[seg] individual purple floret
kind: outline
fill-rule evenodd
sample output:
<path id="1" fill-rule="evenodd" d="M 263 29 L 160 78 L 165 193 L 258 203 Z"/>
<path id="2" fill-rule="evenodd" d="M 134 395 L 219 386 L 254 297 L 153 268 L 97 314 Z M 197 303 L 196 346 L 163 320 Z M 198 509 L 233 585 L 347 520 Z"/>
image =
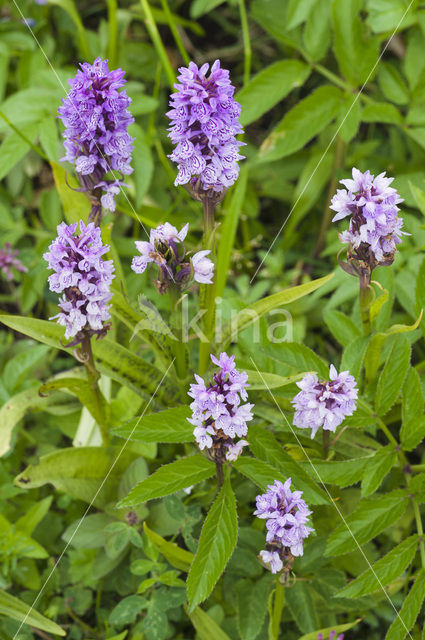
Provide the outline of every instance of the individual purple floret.
<path id="1" fill-rule="evenodd" d="M 346 370 L 338 374 L 335 367 L 330 365 L 330 382 L 319 380 L 316 374 L 307 373 L 300 382 L 295 383 L 301 390 L 292 400 L 295 410 L 293 424 L 300 428 L 312 428 L 311 438 L 313 438 L 320 427 L 334 432 L 346 416 L 351 416 L 355 410 L 358 393 L 355 378 Z"/>
<path id="2" fill-rule="evenodd" d="M 125 83 L 123 70 L 117 69 L 109 72 L 108 61 L 98 57 L 93 64 L 83 63 L 75 78 L 69 80 L 71 89 L 58 111 L 65 127 L 64 133 L 66 154 L 62 159 L 73 163 L 84 191 L 90 191 L 98 198 L 102 194 L 101 203 L 104 208 L 115 211 L 114 197 L 124 183 L 121 176 L 130 174 L 133 170 L 130 165 L 133 146 L 133 139 L 127 131 L 128 126 L 133 123 L 134 119 L 128 110 L 131 100 L 124 90 L 118 91 Z M 105 175 L 112 171 L 114 180 L 110 181 L 105 180 Z"/>
<path id="3" fill-rule="evenodd" d="M 110 248 L 102 244 L 100 228 L 91 223 L 86 225 L 80 220 L 80 235 L 74 235 L 79 223 L 68 225 L 62 223 L 57 227 L 58 237 L 53 241 L 44 257 L 54 272 L 49 278 L 49 286 L 51 291 L 63 294 L 59 306 L 62 311 L 51 319 L 57 318 L 59 324 L 64 325 L 66 329 L 65 334 L 66 339 L 76 337 L 72 344 L 78 344 L 84 336 L 104 335 L 109 327 L 106 323 L 110 318 L 108 303 L 112 296 L 110 290 L 114 269 L 112 260 L 103 261 L 102 257 Z"/>
<path id="4" fill-rule="evenodd" d="M 200 251 L 191 257 L 187 256 L 183 242 L 187 234 L 189 226 L 188 222 L 179 232 L 174 226 L 167 222 L 151 230 L 149 241 L 135 241 L 136 247 L 141 255 L 133 257 L 131 269 L 137 273 L 143 273 L 149 263 L 155 263 L 159 268 L 159 275 L 155 284 L 159 292 L 163 295 L 171 282 L 180 287 L 193 279 L 200 283 L 212 284 L 212 280 L 214 272 L 214 264 L 207 256 L 211 251 Z"/>
<path id="5" fill-rule="evenodd" d="M 4 249 L 0 249 L 0 270 L 8 281 L 13 281 L 14 275 L 11 269 L 21 272 L 26 272 L 29 270 L 21 262 L 17 257 L 18 255 L 18 250 L 13 250 L 10 243 L 5 243 Z"/>
<path id="6" fill-rule="evenodd" d="M 339 634 L 337 638 L 336 637 L 336 631 L 332 630 L 330 633 L 328 640 L 344 640 L 344 634 Z M 319 633 L 317 637 L 317 640 L 326 640 L 323 635 L 322 633 Z"/>
<path id="7" fill-rule="evenodd" d="M 402 202 L 397 190 L 389 186 L 395 178 L 385 177 L 385 172 L 375 177 L 368 171 L 362 173 L 357 169 L 353 168 L 352 173 L 353 179 L 340 180 L 347 189 L 339 189 L 332 199 L 331 207 L 336 213 L 332 221 L 337 221 L 351 215 L 349 229 L 340 234 L 341 242 L 349 244 L 350 257 L 361 261 L 369 265 L 371 269 L 379 265 L 387 265 L 393 262 L 397 246 L 401 241 L 403 220 L 398 215 L 399 207 L 396 205 Z"/>
<path id="8" fill-rule="evenodd" d="M 272 573 L 278 573 L 284 567 L 291 567 L 294 557 L 303 555 L 303 541 L 314 530 L 307 525 L 308 517 L 311 513 L 302 497 L 302 491 L 291 491 L 291 478 L 287 478 L 284 484 L 276 479 L 273 485 L 268 485 L 266 494 L 257 495 L 256 502 L 257 509 L 253 513 L 258 517 L 266 520 L 266 550 L 260 551 L 260 556 L 264 563 L 269 566 Z"/>
<path id="9" fill-rule="evenodd" d="M 224 351 L 218 359 L 211 354 L 211 360 L 219 367 L 219 371 L 213 376 L 213 381 L 207 386 L 203 378 L 195 374 L 196 384 L 191 384 L 188 394 L 193 400 L 190 406 L 194 415 L 187 420 L 196 427 L 193 433 L 200 449 L 207 449 L 211 458 L 217 462 L 230 461 L 236 460 L 248 442 L 243 439 L 235 442 L 235 437 L 242 438 L 247 435 L 248 428 L 247 423 L 254 416 L 251 412 L 254 404 L 240 404 L 247 399 L 248 375 L 244 372 L 240 372 L 235 368 L 234 356 L 229 357 Z"/>
<path id="10" fill-rule="evenodd" d="M 243 143 L 236 140 L 235 136 L 244 132 L 239 122 L 240 106 L 233 98 L 235 89 L 231 83 L 228 71 L 220 67 L 220 61 L 216 60 L 212 66 L 210 74 L 207 78 L 209 65 L 205 64 L 198 68 L 194 62 L 190 62 L 188 68 L 180 67 L 179 84 L 174 85 L 177 91 L 170 96 L 170 105 L 171 109 L 167 114 L 172 123 L 169 129 L 169 137 L 176 146 L 173 152 L 169 157 L 178 164 L 178 174 L 175 181 L 175 185 L 191 183 L 195 192 L 202 190 L 212 190 L 219 194 L 228 188 L 236 181 L 239 171 L 238 161 L 244 157 L 239 154 L 239 148 Z"/>

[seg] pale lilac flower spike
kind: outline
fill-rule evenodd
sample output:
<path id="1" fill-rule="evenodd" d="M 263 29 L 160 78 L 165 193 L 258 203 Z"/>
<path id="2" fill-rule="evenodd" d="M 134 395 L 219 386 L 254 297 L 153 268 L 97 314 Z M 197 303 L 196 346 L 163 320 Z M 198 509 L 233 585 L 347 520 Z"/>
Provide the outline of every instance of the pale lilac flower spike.
<path id="1" fill-rule="evenodd" d="M 191 384 L 188 394 L 193 400 L 190 406 L 194 415 L 187 420 L 195 427 L 193 433 L 200 450 L 207 449 L 210 457 L 217 462 L 230 461 L 235 461 L 248 443 L 243 437 L 247 435 L 248 430 L 247 423 L 254 416 L 251 412 L 253 404 L 240 404 L 247 399 L 247 374 L 236 369 L 233 356 L 229 357 L 224 351 L 218 359 L 211 354 L 211 361 L 218 366 L 220 370 L 213 376 L 213 380 L 207 387 L 203 378 L 195 374 L 196 384 Z M 241 438 L 237 442 L 234 438 Z"/>
<path id="2" fill-rule="evenodd" d="M 169 157 L 178 164 L 178 174 L 175 181 L 175 185 L 191 183 L 194 187 L 199 182 L 202 189 L 221 193 L 235 182 L 239 173 L 238 161 L 244 157 L 239 154 L 239 147 L 245 143 L 236 141 L 235 136 L 244 132 L 238 119 L 242 108 L 233 98 L 235 89 L 230 80 L 228 71 L 220 67 L 220 61 L 216 59 L 207 78 L 209 64 L 202 65 L 199 69 L 194 62 L 190 62 L 188 68 L 180 67 L 179 84 L 174 84 L 177 91 L 170 95 L 170 111 L 166 114 L 172 123 L 169 129 L 169 137 L 176 146 L 173 152 Z"/>
<path id="3" fill-rule="evenodd" d="M 13 250 L 10 243 L 5 243 L 4 249 L 0 249 L 0 270 L 9 282 L 13 280 L 14 275 L 11 269 L 22 272 L 26 272 L 29 270 L 21 262 L 18 257 L 18 250 Z"/>
<path id="4" fill-rule="evenodd" d="M 207 256 L 211 251 L 200 251 L 191 257 L 187 256 L 183 242 L 186 237 L 189 226 L 188 222 L 179 232 L 171 223 L 166 222 L 155 229 L 151 229 L 149 241 L 136 241 L 135 243 L 140 255 L 133 258 L 131 267 L 133 271 L 140 274 L 145 271 L 149 263 L 155 263 L 158 267 L 158 279 L 155 284 L 159 292 L 163 294 L 171 283 L 182 286 L 193 279 L 200 283 L 211 284 L 214 271 L 214 264 Z"/>
<path id="5" fill-rule="evenodd" d="M 344 640 L 344 634 L 339 634 L 337 638 L 335 637 L 336 635 L 336 631 L 332 630 L 330 633 L 329 638 L 328 640 Z M 319 632 L 317 639 L 318 640 L 326 640 L 321 632 L 320 634 Z"/>
<path id="6" fill-rule="evenodd" d="M 75 235 L 79 223 L 68 225 L 63 222 L 57 228 L 58 236 L 52 243 L 43 257 L 54 272 L 49 278 L 49 286 L 51 291 L 63 294 L 59 304 L 62 312 L 50 319 L 57 319 L 58 323 L 65 326 L 65 339 L 75 338 L 72 344 L 78 344 L 85 335 L 103 336 L 109 327 L 106 323 L 110 319 L 109 302 L 112 296 L 110 290 L 114 269 L 112 260 L 103 260 L 102 256 L 109 251 L 109 246 L 102 244 L 100 228 L 91 223 L 86 225 L 80 220 L 80 234 Z"/>
<path id="7" fill-rule="evenodd" d="M 351 215 L 349 229 L 340 234 L 340 238 L 343 243 L 349 243 L 355 252 L 354 257 L 368 262 L 368 253 L 371 253 L 376 263 L 372 267 L 382 264 L 392 264 L 397 245 L 401 242 L 403 219 L 397 215 L 399 210 L 398 204 L 403 202 L 395 188 L 389 186 L 395 178 L 385 176 L 385 172 L 375 177 L 368 171 L 362 173 L 354 167 L 352 173 L 352 179 L 340 180 L 347 189 L 339 189 L 332 199 L 330 208 L 336 212 L 333 221 L 337 221 Z"/>
<path id="8" fill-rule="evenodd" d="M 258 517 L 266 520 L 267 533 L 266 538 L 266 549 L 259 554 L 264 563 L 269 566 L 272 573 L 277 573 L 282 570 L 284 563 L 292 564 L 294 557 L 303 555 L 303 541 L 314 530 L 306 524 L 311 513 L 302 497 L 302 491 L 291 491 L 291 477 L 283 483 L 277 480 L 272 485 L 268 485 L 266 494 L 257 495 L 256 502 L 257 509 L 253 513 Z"/>
<path id="9" fill-rule="evenodd" d="M 355 412 L 358 393 L 355 379 L 345 370 L 338 375 L 335 367 L 330 365 L 330 381 L 320 381 L 316 374 L 307 373 L 297 385 L 301 390 L 293 399 L 292 403 L 295 409 L 293 424 L 300 428 L 312 428 L 311 438 L 313 438 L 321 426 L 325 430 L 334 432 L 346 416 L 350 416 Z"/>

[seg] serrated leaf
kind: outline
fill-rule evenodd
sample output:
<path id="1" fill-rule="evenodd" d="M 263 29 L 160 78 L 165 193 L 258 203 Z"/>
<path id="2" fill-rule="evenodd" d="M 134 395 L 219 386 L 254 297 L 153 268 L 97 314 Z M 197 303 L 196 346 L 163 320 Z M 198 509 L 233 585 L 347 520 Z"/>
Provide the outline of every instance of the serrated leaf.
<path id="1" fill-rule="evenodd" d="M 186 419 L 192 416 L 192 412 L 188 406 L 178 406 L 172 408 L 135 418 L 112 429 L 113 434 L 126 439 L 129 438 L 136 441 L 164 443 L 181 443 L 194 441 L 193 430 L 193 426 Z"/>
<path id="2" fill-rule="evenodd" d="M 263 142 L 260 149 L 259 160 L 263 162 L 270 162 L 287 156 L 302 148 L 325 128 L 338 114 L 343 96 L 342 92 L 335 87 L 328 85 L 323 85 L 302 100 L 286 114 L 282 121 L 278 124 Z"/>
<path id="3" fill-rule="evenodd" d="M 356 338 L 361 337 L 361 331 L 359 326 L 355 324 L 353 320 L 341 312 L 331 309 L 325 309 L 323 316 L 326 324 L 331 332 L 342 346 L 346 346 Z"/>
<path id="4" fill-rule="evenodd" d="M 295 621 L 300 630 L 304 633 L 310 632 L 317 628 L 319 623 L 315 609 L 312 595 L 311 588 L 306 582 L 296 582 L 294 586 L 285 590 L 285 599 Z"/>
<path id="5" fill-rule="evenodd" d="M 382 62 L 379 66 L 377 78 L 379 86 L 385 97 L 391 102 L 403 105 L 409 103 L 409 91 L 401 75 L 395 66 L 388 62 Z"/>
<path id="6" fill-rule="evenodd" d="M 348 553 L 358 548 L 357 544 L 362 545 L 372 539 L 400 518 L 405 511 L 409 498 L 402 492 L 393 492 L 390 494 L 377 496 L 362 499 L 355 511 L 345 518 L 345 522 L 341 523 L 329 537 L 326 552 L 326 556 L 335 556 Z"/>
<path id="7" fill-rule="evenodd" d="M 191 613 L 186 606 L 185 609 L 195 629 L 201 640 L 211 640 L 212 638 L 215 640 L 230 640 L 229 636 L 225 633 L 209 615 L 199 607 L 196 607 Z"/>
<path id="8" fill-rule="evenodd" d="M 227 477 L 224 484 L 210 510 L 203 525 L 196 554 L 190 568 L 187 583 L 187 594 L 191 611 L 209 596 L 225 568 L 227 563 L 231 556 L 237 541 L 238 528 L 237 519 L 236 502 L 229 479 Z"/>
<path id="9" fill-rule="evenodd" d="M 390 445 L 378 451 L 373 458 L 369 459 L 364 471 L 362 482 L 361 496 L 366 496 L 372 494 L 378 489 L 384 478 L 397 461 L 397 452 L 393 449 L 392 445 Z"/>
<path id="10" fill-rule="evenodd" d="M 297 343 L 286 342 L 273 345 L 264 349 L 265 353 L 273 360 L 289 365 L 299 371 L 313 371 L 318 373 L 319 377 L 327 377 L 329 373 L 329 367 L 321 358 L 305 345 Z"/>
<path id="11" fill-rule="evenodd" d="M 382 589 L 401 575 L 411 563 L 415 555 L 418 545 L 418 535 L 416 534 L 411 536 L 398 545 L 354 580 L 337 593 L 338 597 L 351 598 L 357 598 L 374 592 Z"/>
<path id="12" fill-rule="evenodd" d="M 362 121 L 367 122 L 374 122 L 394 124 L 401 124 L 402 120 L 402 116 L 396 107 L 389 103 L 382 102 L 367 104 L 364 108 L 362 114 Z"/>
<path id="13" fill-rule="evenodd" d="M 310 70 L 309 66 L 298 60 L 281 60 L 274 63 L 264 69 L 252 78 L 248 84 L 239 91 L 235 97 L 242 107 L 240 119 L 241 123 L 245 126 L 256 120 L 268 111 L 290 93 L 294 88 L 302 86 L 310 74 Z"/>
<path id="14" fill-rule="evenodd" d="M 343 488 L 357 483 L 362 479 L 364 471 L 371 457 L 368 456 L 364 458 L 349 459 L 338 461 L 314 460 L 314 466 L 317 472 L 320 477 L 320 481 L 324 483 L 334 484 Z M 310 466 L 307 462 L 302 465 L 305 467 Z"/>
<path id="15" fill-rule="evenodd" d="M 415 581 L 403 603 L 397 617 L 391 626 L 384 640 L 404 640 L 409 631 L 413 626 L 417 617 L 421 610 L 422 604 L 425 598 L 425 570 L 421 569 L 418 573 Z"/>
<path id="16" fill-rule="evenodd" d="M 414 449 L 422 440 L 425 436 L 424 401 L 421 382 L 419 375 L 412 366 L 409 370 L 404 383 L 402 393 L 402 424 L 400 432 L 401 443 L 404 450 L 408 451 Z"/>
<path id="17" fill-rule="evenodd" d="M 381 416 L 386 414 L 392 407 L 400 393 L 402 387 L 409 367 L 411 348 L 406 336 L 398 335 L 395 340 L 392 348 L 379 378 L 376 393 L 375 406 L 377 414 Z"/>
<path id="18" fill-rule="evenodd" d="M 150 476 L 141 482 L 132 489 L 126 498 L 120 501 L 117 506 L 119 508 L 133 507 L 149 500 L 169 495 L 177 491 L 200 482 L 214 475 L 215 473 L 215 465 L 201 454 L 198 453 L 193 455 L 180 459 L 160 467 Z"/>
<path id="19" fill-rule="evenodd" d="M 166 540 L 148 527 L 146 523 L 142 525 L 149 540 L 160 552 L 172 566 L 182 571 L 188 572 L 189 569 L 195 555 L 173 543 Z"/>
<path id="20" fill-rule="evenodd" d="M 237 605 L 238 617 L 238 628 L 241 640 L 255 640 L 261 630 L 265 617 L 270 589 L 271 583 L 270 576 L 266 575 L 252 585 L 252 583 L 246 580 L 239 582 L 236 586 Z"/>
<path id="21" fill-rule="evenodd" d="M 361 370 L 369 342 L 369 338 L 365 336 L 361 336 L 356 338 L 348 344 L 344 351 L 342 356 L 340 369 L 343 371 L 348 370 L 357 381 L 361 373 Z"/>
<path id="22" fill-rule="evenodd" d="M 311 10 L 307 19 L 303 34 L 304 45 L 311 58 L 315 61 L 319 61 L 326 53 L 331 43 L 331 31 L 330 27 L 331 7 L 329 2 L 316 2 Z"/>
<path id="23" fill-rule="evenodd" d="M 291 477 L 293 484 L 297 490 L 301 490 L 304 492 L 306 501 L 311 504 L 328 504 L 329 500 L 326 494 L 307 473 L 304 468 L 295 461 L 283 448 L 271 432 L 263 428 L 254 425 L 250 428 L 249 435 L 250 447 L 255 456 L 281 472 L 286 478 Z"/>

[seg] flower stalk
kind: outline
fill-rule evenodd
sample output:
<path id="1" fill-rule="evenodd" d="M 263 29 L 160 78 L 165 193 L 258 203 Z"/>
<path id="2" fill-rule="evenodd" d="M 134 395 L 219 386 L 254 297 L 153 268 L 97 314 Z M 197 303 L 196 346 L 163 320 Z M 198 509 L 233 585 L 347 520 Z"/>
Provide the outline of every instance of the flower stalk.
<path id="1" fill-rule="evenodd" d="M 285 594 L 284 590 L 285 588 L 280 579 L 280 574 L 278 574 L 276 578 L 276 585 L 274 593 L 273 603 L 270 622 L 269 629 L 269 640 L 279 640 L 279 633 L 281 620 L 284 607 L 285 598 Z"/>
<path id="2" fill-rule="evenodd" d="M 100 431 L 103 445 L 106 446 L 110 444 L 108 428 L 108 422 L 105 410 L 104 400 L 99 387 L 98 382 L 100 375 L 96 368 L 93 355 L 91 343 L 91 336 L 86 334 L 82 340 L 80 349 L 78 350 L 79 360 L 84 364 L 87 374 L 90 392 L 91 392 L 96 415 L 94 416 L 98 424 Z"/>
<path id="3" fill-rule="evenodd" d="M 370 313 L 371 291 L 370 287 L 371 275 L 371 270 L 367 267 L 362 267 L 360 271 L 360 277 L 359 281 L 360 285 L 360 291 L 359 296 L 361 320 L 362 320 L 363 332 L 365 336 L 369 335 L 371 331 Z"/>

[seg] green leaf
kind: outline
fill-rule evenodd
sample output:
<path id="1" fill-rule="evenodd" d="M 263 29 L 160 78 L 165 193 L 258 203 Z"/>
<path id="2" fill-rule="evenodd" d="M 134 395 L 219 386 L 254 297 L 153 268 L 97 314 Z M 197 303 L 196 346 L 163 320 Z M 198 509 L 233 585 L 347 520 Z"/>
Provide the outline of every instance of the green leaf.
<path id="1" fill-rule="evenodd" d="M 301 24 L 306 20 L 316 1 L 317 0 L 289 0 L 287 11 L 286 19 L 287 23 L 286 28 L 289 31 L 295 28 Z"/>
<path id="2" fill-rule="evenodd" d="M 90 210 L 90 204 L 88 199 L 85 194 L 73 190 L 80 186 L 74 177 L 69 175 L 62 166 L 55 162 L 50 162 L 56 187 L 64 210 L 64 215 L 67 223 L 71 224 L 82 220 L 86 223 Z"/>
<path id="3" fill-rule="evenodd" d="M 6 137 L 0 147 L 0 179 L 3 179 L 26 154 L 31 149 L 31 145 L 17 133 L 14 131 Z M 34 125 L 28 125 L 21 127 L 21 132 L 30 142 L 34 141 L 37 131 L 37 127 Z"/>
<path id="4" fill-rule="evenodd" d="M 331 6 L 329 2 L 316 2 L 313 7 L 308 16 L 303 34 L 305 48 L 312 59 L 317 62 L 326 54 L 331 42 L 331 30 L 330 26 Z"/>
<path id="5" fill-rule="evenodd" d="M 301 636 L 298 640 L 317 640 L 317 637 L 321 632 L 324 638 L 328 637 L 332 630 L 338 634 L 346 631 L 352 628 L 358 624 L 362 619 L 360 618 L 353 622 L 339 625 L 334 625 L 330 627 L 318 629 L 313 632 Z"/>
<path id="6" fill-rule="evenodd" d="M 94 549 L 104 547 L 105 537 L 104 530 L 107 525 L 111 523 L 112 517 L 103 513 L 97 513 L 88 515 L 71 523 L 62 535 L 62 539 L 77 549 Z"/>
<path id="7" fill-rule="evenodd" d="M 202 528 L 197 551 L 189 572 L 187 580 L 187 594 L 191 611 L 209 596 L 232 554 L 237 541 L 238 529 L 237 519 L 236 502 L 229 479 L 227 477 L 206 518 Z"/>
<path id="8" fill-rule="evenodd" d="M 249 435 L 250 447 L 255 456 L 283 474 L 285 478 L 292 477 L 293 486 L 298 490 L 302 490 L 305 495 L 305 499 L 311 504 L 328 504 L 329 500 L 326 494 L 307 473 L 305 469 L 292 458 L 283 448 L 273 434 L 269 431 L 261 427 L 252 425 L 249 431 Z M 310 469 L 313 474 L 314 470 Z"/>
<path id="9" fill-rule="evenodd" d="M 356 338 L 348 344 L 344 351 L 342 356 L 340 369 L 343 371 L 348 370 L 354 377 L 357 381 L 361 373 L 361 370 L 370 338 L 363 336 Z"/>
<path id="10" fill-rule="evenodd" d="M 222 349 L 242 331 L 270 311 L 277 308 L 281 305 L 286 305 L 311 293 L 322 286 L 334 277 L 334 272 L 326 276 L 304 284 L 289 288 L 260 300 L 246 307 L 240 311 L 234 319 L 223 327 L 223 332 Z"/>
<path id="11" fill-rule="evenodd" d="M 217 624 L 210 616 L 199 607 L 196 607 L 191 613 L 186 606 L 185 609 L 195 629 L 201 640 L 230 640 L 230 638 Z"/>
<path id="12" fill-rule="evenodd" d="M 409 103 L 409 91 L 400 73 L 393 64 L 386 62 L 380 62 L 377 79 L 381 90 L 385 97 L 391 102 L 402 105 Z"/>
<path id="13" fill-rule="evenodd" d="M 129 438 L 136 441 L 166 443 L 176 443 L 191 442 L 194 440 L 193 431 L 193 426 L 186 419 L 192 416 L 192 412 L 188 406 L 179 406 L 166 410 L 136 418 L 128 422 L 122 424 L 112 430 L 113 434 L 126 439 Z"/>
<path id="14" fill-rule="evenodd" d="M 368 0 L 367 7 L 369 13 L 368 22 L 375 33 L 380 33 L 391 32 L 397 29 L 397 32 L 405 29 L 416 21 L 415 11 L 406 11 L 408 4 L 405 0 Z M 403 21 L 401 22 L 402 17 Z"/>
<path id="15" fill-rule="evenodd" d="M 12 393 L 18 391 L 21 386 L 23 381 L 28 377 L 35 367 L 43 361 L 45 362 L 49 349 L 42 345 L 34 345 L 17 354 L 6 363 L 2 377 L 6 388 Z"/>
<path id="16" fill-rule="evenodd" d="M 405 571 L 412 561 L 415 555 L 418 545 L 418 535 L 416 534 L 411 536 L 398 545 L 359 576 L 338 592 L 338 597 L 351 598 L 357 598 L 378 591 L 395 580 Z"/>
<path id="17" fill-rule="evenodd" d="M 58 134 L 56 121 L 51 115 L 47 115 L 39 125 L 39 136 L 41 144 L 49 160 L 55 162 L 58 160 Z"/>
<path id="18" fill-rule="evenodd" d="M 145 389 L 151 393 L 155 393 L 159 398 L 171 403 L 179 392 L 177 386 L 152 365 L 127 349 L 106 338 L 101 340 L 92 341 L 92 347 L 96 362 L 96 366 L 99 371 L 133 390 L 140 395 Z M 61 342 L 64 338 L 64 329 L 56 323 L 38 319 L 19 316 L 12 316 L 0 314 L 0 321 L 7 326 L 28 336 L 38 341 L 55 347 L 69 353 L 68 349 Z"/>
<path id="19" fill-rule="evenodd" d="M 285 116 L 262 143 L 259 154 L 259 160 L 269 162 L 285 157 L 302 148 L 325 128 L 338 114 L 343 96 L 342 92 L 334 86 L 325 85 L 320 87 L 308 96 L 300 101 Z"/>
<path id="20" fill-rule="evenodd" d="M 37 407 L 46 402 L 38 395 L 38 387 L 34 387 L 17 394 L 8 400 L 0 409 L 0 457 L 9 451 L 10 447 L 13 429 L 16 425 L 23 417 L 30 408 Z"/>
<path id="21" fill-rule="evenodd" d="M 384 415 L 390 410 L 400 393 L 409 367 L 411 348 L 406 336 L 398 335 L 395 340 L 378 381 L 375 404 L 377 415 Z"/>
<path id="22" fill-rule="evenodd" d="M 362 6 L 362 0 L 345 0 L 341 2 L 334 0 L 332 6 L 332 13 L 334 32 L 334 50 L 342 75 L 355 86 L 359 86 L 365 82 L 378 59 L 379 53 L 379 39 L 372 37 L 365 38 L 363 23 L 360 17 L 360 13 Z"/>
<path id="23" fill-rule="evenodd" d="M 148 607 L 148 602 L 144 597 L 137 595 L 130 595 L 123 599 L 114 607 L 109 615 L 109 623 L 119 628 L 133 623 L 144 608 Z"/>
<path id="24" fill-rule="evenodd" d="M 118 508 L 125 508 L 138 505 L 149 500 L 172 494 L 179 490 L 198 483 L 214 475 L 215 473 L 215 465 L 201 454 L 198 453 L 193 455 L 180 459 L 160 467 L 150 476 L 141 482 L 132 489 L 126 498 L 118 503 Z"/>
<path id="25" fill-rule="evenodd" d="M 285 590 L 285 599 L 289 609 L 300 630 L 305 633 L 310 632 L 317 628 L 319 623 L 315 609 L 310 586 L 304 582 L 296 582 L 294 586 Z"/>
<path id="26" fill-rule="evenodd" d="M 146 137 L 142 128 L 136 124 L 132 124 L 128 130 L 130 135 L 134 137 L 134 147 L 132 165 L 134 169 L 133 177 L 134 179 L 136 192 L 135 203 L 137 210 L 141 207 L 143 199 L 149 188 L 153 173 L 153 161 L 151 152 L 149 146 L 146 141 Z"/>
<path id="27" fill-rule="evenodd" d="M 196 19 L 210 12 L 217 7 L 222 4 L 225 0 L 195 0 L 191 3 L 190 14 L 191 18 Z"/>
<path id="28" fill-rule="evenodd" d="M 357 544 L 362 545 L 378 535 L 383 530 L 398 520 L 404 514 L 408 500 L 407 496 L 400 492 L 392 492 L 391 494 L 381 495 L 362 499 L 355 511 L 345 518 L 345 522 L 341 523 L 329 537 L 326 552 L 326 556 L 335 556 L 348 553 L 358 548 Z"/>
<path id="29" fill-rule="evenodd" d="M 43 395 L 47 395 L 52 391 L 65 389 L 76 395 L 82 405 L 86 407 L 98 424 L 104 423 L 105 411 L 109 412 L 109 405 L 99 389 L 99 393 L 102 400 L 102 404 L 100 408 L 88 383 L 87 377 L 81 372 L 82 377 L 58 377 L 43 384 L 39 389 L 39 393 Z"/>
<path id="30" fill-rule="evenodd" d="M 266 575 L 252 585 L 252 583 L 246 580 L 241 580 L 236 586 L 237 605 L 238 617 L 238 628 L 241 640 L 255 640 L 261 630 L 265 617 L 270 590 L 270 576 Z"/>
<path id="31" fill-rule="evenodd" d="M 168 541 L 149 528 L 145 522 L 143 524 L 144 530 L 150 542 L 154 545 L 173 567 L 182 571 L 188 572 L 189 569 L 195 555 L 188 551 L 179 547 L 176 543 Z"/>
<path id="32" fill-rule="evenodd" d="M 408 451 L 414 449 L 421 441 L 425 437 L 424 404 L 424 400 L 421 383 L 419 375 L 415 369 L 411 367 L 406 377 L 402 391 L 402 426 L 400 432 L 400 436 L 403 449 Z"/>
<path id="33" fill-rule="evenodd" d="M 38 525 L 48 512 L 54 496 L 47 496 L 47 497 L 31 505 L 24 515 L 21 516 L 15 523 L 15 528 L 30 536 L 36 527 Z"/>
<path id="34" fill-rule="evenodd" d="M 66 635 L 64 630 L 54 622 L 43 616 L 28 605 L 17 598 L 2 590 L 0 590 L 0 614 L 17 621 L 22 622 L 25 620 L 25 624 L 47 632 L 62 636 Z"/>
<path id="35" fill-rule="evenodd" d="M 341 461 L 314 460 L 314 466 L 320 478 L 320 482 L 334 484 L 343 488 L 355 484 L 361 480 L 364 470 L 368 463 L 370 456 L 363 458 L 348 459 Z M 307 468 L 312 466 L 306 462 L 302 466 Z"/>
<path id="36" fill-rule="evenodd" d="M 80 44 L 83 54 L 84 58 L 90 59 L 90 53 L 86 33 L 81 19 L 78 11 L 75 5 L 74 0 L 49 0 L 49 3 L 60 7 L 69 15 L 71 19 L 74 23 L 78 34 Z"/>
<path id="37" fill-rule="evenodd" d="M 274 344 L 264 349 L 265 353 L 272 359 L 278 362 L 289 365 L 299 371 L 314 371 L 321 377 L 327 378 L 329 375 L 329 366 L 309 348 L 303 344 L 287 342 Z"/>
<path id="38" fill-rule="evenodd" d="M 397 617 L 391 626 L 384 640 L 404 640 L 409 631 L 413 626 L 420 612 L 425 596 L 425 570 L 422 568 L 418 573 L 413 586 L 408 593 L 399 612 Z"/>
<path id="39" fill-rule="evenodd" d="M 290 93 L 294 88 L 302 86 L 307 79 L 310 73 L 310 69 L 308 65 L 298 60 L 281 60 L 274 63 L 264 69 L 254 76 L 246 86 L 238 92 L 235 98 L 241 105 L 242 109 L 240 119 L 241 123 L 245 126 L 256 120 L 273 107 Z"/>
<path id="40" fill-rule="evenodd" d="M 401 124 L 402 120 L 402 116 L 398 110 L 394 105 L 387 103 L 372 103 L 365 106 L 362 113 L 362 121 L 367 122 L 373 122 L 395 124 Z"/>
<path id="41" fill-rule="evenodd" d="M 278 388 L 294 383 L 301 379 L 306 374 L 302 373 L 291 376 L 281 376 L 276 374 L 265 372 L 261 372 L 257 370 L 252 370 L 243 368 L 248 375 L 249 388 L 251 391 Z"/>
<path id="42" fill-rule="evenodd" d="M 361 493 L 362 497 L 374 493 L 378 488 L 387 474 L 397 461 L 397 452 L 394 450 L 392 445 L 388 445 L 388 446 L 378 451 L 373 458 L 369 459 L 365 469 L 362 481 L 362 488 Z"/>
<path id="43" fill-rule="evenodd" d="M 358 325 L 355 324 L 353 320 L 341 312 L 331 309 L 326 309 L 323 314 L 325 322 L 331 332 L 342 346 L 346 346 L 356 338 L 361 337 L 361 331 Z"/>
<path id="44" fill-rule="evenodd" d="M 241 171 L 236 186 L 232 193 L 229 206 L 225 213 L 224 221 L 221 226 L 221 233 L 218 247 L 216 265 L 216 297 L 220 297 L 223 293 L 231 261 L 231 256 L 237 230 L 239 218 L 245 197 L 247 184 L 248 174 L 246 166 L 241 169 Z"/>
<path id="45" fill-rule="evenodd" d="M 128 450 L 123 452 L 118 456 L 123 449 L 119 447 L 76 447 L 55 451 L 41 457 L 38 464 L 29 466 L 15 478 L 15 484 L 20 487 L 29 489 L 39 487 L 49 483 L 53 484 L 57 490 L 65 492 L 73 497 L 93 504 L 100 507 L 111 501 L 116 499 L 118 484 L 122 475 L 131 462 L 138 455 Z"/>

